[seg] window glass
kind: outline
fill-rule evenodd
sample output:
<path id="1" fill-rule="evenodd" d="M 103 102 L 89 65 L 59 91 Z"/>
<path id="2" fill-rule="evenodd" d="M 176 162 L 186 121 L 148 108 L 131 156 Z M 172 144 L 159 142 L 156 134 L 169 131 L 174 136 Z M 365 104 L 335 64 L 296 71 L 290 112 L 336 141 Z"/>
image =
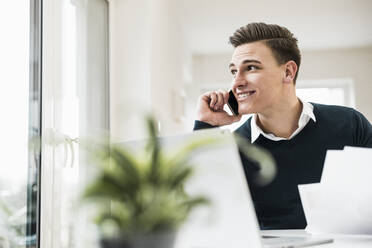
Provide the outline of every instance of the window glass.
<path id="1" fill-rule="evenodd" d="M 345 89 L 341 88 L 303 88 L 301 89 L 297 89 L 297 96 L 306 101 L 311 102 L 326 104 L 335 105 L 340 105 L 344 106 L 346 105 L 345 98 Z"/>
<path id="2" fill-rule="evenodd" d="M 37 137 L 38 127 L 29 116 L 29 110 L 35 110 L 38 115 L 38 96 L 30 81 L 30 57 L 30 0 L 21 0 L 19 1 L 3 1 L 0 10 L 0 29 L 2 33 L 0 43 L 0 80 L 1 84 L 0 97 L 0 111 L 1 115 L 0 128 L 1 135 L 0 146 L 1 155 L 0 162 L 0 247 L 36 247 L 36 200 L 37 186 L 36 182 L 37 162 L 29 157 L 29 137 Z M 33 152 L 38 153 L 35 146 Z"/>

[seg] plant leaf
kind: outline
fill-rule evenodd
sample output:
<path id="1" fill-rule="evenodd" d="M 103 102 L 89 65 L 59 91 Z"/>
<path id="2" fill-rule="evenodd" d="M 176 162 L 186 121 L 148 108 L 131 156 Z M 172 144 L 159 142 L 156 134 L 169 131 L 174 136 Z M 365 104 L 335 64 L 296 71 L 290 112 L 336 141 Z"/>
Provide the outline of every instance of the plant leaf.
<path id="1" fill-rule="evenodd" d="M 218 137 L 210 136 L 206 136 L 204 137 L 192 138 L 188 141 L 187 141 L 172 154 L 169 154 L 168 158 L 167 159 L 164 163 L 168 166 L 173 167 L 182 166 L 188 163 L 194 153 L 200 152 L 201 149 L 204 148 L 206 149 L 211 147 L 212 145 L 216 145 L 220 144 L 225 141 L 224 140 Z"/>
<path id="2" fill-rule="evenodd" d="M 156 126 L 156 122 L 151 116 L 147 116 L 147 124 L 149 135 L 150 135 L 147 146 L 147 149 L 151 155 L 150 159 L 150 163 L 149 180 L 155 185 L 160 182 L 159 177 L 159 165 L 160 167 L 159 159 L 161 146 L 160 145 L 159 139 L 157 137 Z"/>
<path id="3" fill-rule="evenodd" d="M 255 182 L 260 185 L 266 185 L 270 183 L 274 179 L 277 172 L 277 169 L 275 161 L 270 152 L 262 148 L 256 147 L 258 146 L 253 145 L 244 138 L 237 134 L 234 135 L 234 136 L 240 151 L 249 159 L 254 161 L 258 163 L 260 168 L 257 175 L 257 178 L 255 178 Z"/>
<path id="4" fill-rule="evenodd" d="M 191 166 L 185 166 L 181 165 L 179 166 L 175 166 L 170 169 L 170 172 L 168 176 L 168 184 L 170 188 L 175 188 L 183 185 L 186 181 L 192 174 L 193 170 L 192 170 Z"/>
<path id="5" fill-rule="evenodd" d="M 130 180 L 132 184 L 139 184 L 141 179 L 138 169 L 139 169 L 139 162 L 137 162 L 135 158 L 127 151 L 124 148 L 117 145 L 113 145 L 110 150 L 110 154 L 112 159 L 114 160 L 116 165 L 122 169 L 126 176 L 126 179 Z"/>

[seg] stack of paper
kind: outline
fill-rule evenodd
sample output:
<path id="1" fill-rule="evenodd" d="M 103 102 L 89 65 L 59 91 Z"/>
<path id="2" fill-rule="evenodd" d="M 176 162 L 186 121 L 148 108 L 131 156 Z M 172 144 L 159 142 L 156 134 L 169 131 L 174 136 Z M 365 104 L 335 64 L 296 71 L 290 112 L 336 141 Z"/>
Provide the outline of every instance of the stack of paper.
<path id="1" fill-rule="evenodd" d="M 315 233 L 357 234 L 366 235 L 372 235 L 372 149 L 366 148 L 345 147 L 342 151 L 331 150 L 327 152 L 321 182 L 314 184 L 299 185 L 299 190 L 308 225 L 306 230 Z"/>

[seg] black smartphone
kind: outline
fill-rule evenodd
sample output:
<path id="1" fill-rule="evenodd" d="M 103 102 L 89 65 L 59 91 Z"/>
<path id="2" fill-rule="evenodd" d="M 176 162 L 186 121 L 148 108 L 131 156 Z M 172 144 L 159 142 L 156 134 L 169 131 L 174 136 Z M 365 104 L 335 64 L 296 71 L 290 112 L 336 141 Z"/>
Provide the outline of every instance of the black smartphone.
<path id="1" fill-rule="evenodd" d="M 229 92 L 229 97 L 227 105 L 228 105 L 234 116 L 235 115 L 239 115 L 238 108 L 238 103 L 231 89 Z"/>

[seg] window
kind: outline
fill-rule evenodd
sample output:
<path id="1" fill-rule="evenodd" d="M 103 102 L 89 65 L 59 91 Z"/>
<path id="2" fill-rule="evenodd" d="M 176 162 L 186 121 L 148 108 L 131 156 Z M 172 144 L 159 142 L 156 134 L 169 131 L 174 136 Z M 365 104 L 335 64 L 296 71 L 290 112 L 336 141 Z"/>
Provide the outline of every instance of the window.
<path id="1" fill-rule="evenodd" d="M 339 105 L 351 107 L 355 107 L 354 92 L 353 82 L 352 79 L 326 79 L 322 80 L 316 80 L 298 81 L 296 93 L 300 98 L 305 100 L 309 102 L 313 102 L 325 104 L 335 105 Z"/>
<path id="2" fill-rule="evenodd" d="M 40 158 L 40 148 L 39 144 L 40 138 L 40 66 L 40 1 L 20 0 L 22 1 L 3 1 L 0 10 L 0 28 L 2 32 L 0 47 L 1 60 L 0 65 L 0 78 L 2 90 L 0 92 L 0 112 L 3 118 L 0 124 L 1 135 L 0 148 L 1 152 L 0 164 L 0 247 L 15 247 L 19 248 L 28 247 L 37 247 L 38 191 L 38 185 Z"/>
<path id="3" fill-rule="evenodd" d="M 77 204 L 87 179 L 91 177 L 92 166 L 89 166 L 83 146 L 79 142 L 88 138 L 94 138 L 109 128 L 109 112 L 108 47 L 108 2 L 104 0 L 93 0 L 89 1 L 79 0 L 50 0 L 43 2 L 43 21 L 44 25 L 43 34 L 43 81 L 48 83 L 43 84 L 43 105 L 42 134 L 43 138 L 42 155 L 41 190 L 41 212 L 40 241 L 41 247 L 65 248 L 84 247 L 94 247 L 94 226 L 90 225 L 87 211 L 80 211 Z"/>

